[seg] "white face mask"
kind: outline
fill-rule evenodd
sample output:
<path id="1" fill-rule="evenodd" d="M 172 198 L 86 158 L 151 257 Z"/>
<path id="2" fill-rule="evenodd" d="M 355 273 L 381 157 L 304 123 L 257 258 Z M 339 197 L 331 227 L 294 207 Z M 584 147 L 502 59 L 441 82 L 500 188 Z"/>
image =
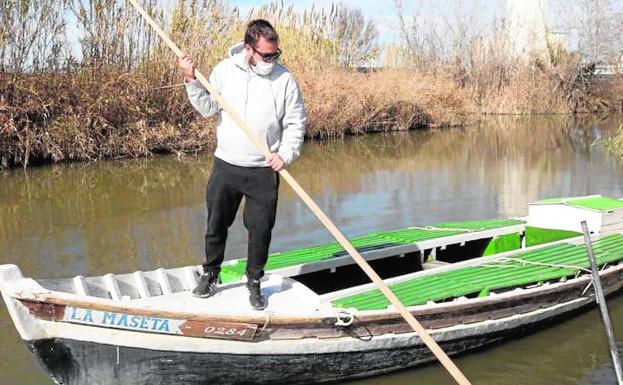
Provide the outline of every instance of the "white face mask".
<path id="1" fill-rule="evenodd" d="M 256 61 L 256 64 L 250 66 L 253 71 L 257 74 L 259 75 L 266 76 L 270 74 L 273 70 L 275 66 L 276 62 L 269 62 L 271 63 L 260 61 Z"/>

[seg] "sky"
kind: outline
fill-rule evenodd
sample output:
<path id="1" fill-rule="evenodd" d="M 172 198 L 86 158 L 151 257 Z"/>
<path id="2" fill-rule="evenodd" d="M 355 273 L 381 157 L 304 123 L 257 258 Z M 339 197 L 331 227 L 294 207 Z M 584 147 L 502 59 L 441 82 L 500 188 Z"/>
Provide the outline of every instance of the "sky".
<path id="1" fill-rule="evenodd" d="M 323 7 L 330 9 L 332 3 L 342 4 L 352 9 L 358 9 L 362 11 L 367 20 L 373 20 L 379 31 L 379 43 L 398 43 L 400 37 L 397 28 L 397 22 L 396 11 L 391 0 L 283 0 L 284 5 L 292 5 L 301 10 L 309 9 L 314 5 L 316 9 Z M 457 0 L 416 0 L 422 3 L 422 11 L 424 16 L 434 18 L 451 12 Z M 239 8 L 241 15 L 246 15 L 251 9 L 274 2 L 276 0 L 227 0 L 228 4 Z M 464 0 L 478 3 L 489 12 L 505 12 L 506 6 L 506 0 Z M 406 10 L 412 13 L 414 0 L 403 0 Z M 166 4 L 175 2 L 175 0 L 162 0 Z"/>
<path id="2" fill-rule="evenodd" d="M 378 42 L 382 45 L 396 44 L 401 43 L 396 10 L 391 0 L 225 0 L 228 4 L 239 8 L 241 15 L 247 15 L 251 9 L 277 1 L 281 1 L 287 6 L 292 5 L 300 11 L 306 10 L 312 7 L 329 9 L 333 3 L 343 4 L 349 8 L 361 10 L 367 20 L 372 20 L 379 31 L 379 37 Z M 464 3 L 466 8 L 475 9 L 484 29 L 484 35 L 488 33 L 486 29 L 493 15 L 496 19 L 506 16 L 507 0 L 402 0 L 405 8 L 405 18 L 409 22 L 417 4 L 419 7 L 419 16 L 418 21 L 422 21 L 429 25 L 442 25 L 444 20 L 451 20 L 457 4 Z M 553 30 L 559 32 L 565 29 L 560 27 L 562 18 L 566 18 L 565 13 L 570 14 L 569 9 L 580 0 L 523 0 L 527 1 L 546 1 L 549 5 L 549 27 Z M 158 8 L 169 9 L 179 0 L 157 0 Z M 568 48 L 574 49 L 573 30 L 568 38 Z M 623 0 L 613 0 L 622 8 L 623 8 Z M 70 30 L 74 27 L 69 23 Z M 80 56 L 75 51 L 75 57 Z"/>
<path id="3" fill-rule="evenodd" d="M 360 9 L 366 18 L 373 21 L 379 31 L 379 43 L 384 44 L 399 43 L 400 37 L 396 12 L 392 0 L 226 0 L 229 5 L 238 7 L 242 15 L 246 15 L 252 8 L 278 1 L 282 1 L 286 5 L 291 5 L 300 10 L 310 9 L 313 4 L 317 10 L 321 7 L 330 8 L 332 3 L 340 3 L 352 9 Z M 432 23 L 442 23 L 442 17 L 452 15 L 458 3 L 463 3 L 467 7 L 476 9 L 483 22 L 490 20 L 492 16 L 505 17 L 507 8 L 507 0 L 403 0 L 407 20 L 412 15 L 416 4 L 419 4 L 420 17 Z M 548 3 L 548 23 L 551 30 L 558 31 L 568 29 L 562 19 L 567 18 L 572 8 L 579 0 L 539 0 Z M 161 0 L 160 4 L 172 4 L 177 0 Z M 623 8 L 623 0 L 612 0 L 622 8 Z M 540 1 L 538 0 L 524 0 L 528 1 Z"/>
<path id="4" fill-rule="evenodd" d="M 341 3 L 352 9 L 360 9 L 364 14 L 368 20 L 373 20 L 378 28 L 383 42 L 397 41 L 399 36 L 396 30 L 393 26 L 395 23 L 394 11 L 390 0 L 343 0 Z M 317 7 L 326 7 L 330 9 L 332 2 L 331 0 L 292 0 L 283 2 L 287 4 L 291 4 L 300 9 L 310 9 L 313 3 Z M 230 4 L 234 6 L 238 6 L 243 12 L 255 6 L 271 3 L 271 0 L 262 0 L 258 1 L 244 0 L 229 0 Z"/>
<path id="5" fill-rule="evenodd" d="M 398 43 L 400 36 L 397 27 L 398 23 L 395 9 L 391 0 L 343 0 L 339 1 L 329 0 L 284 0 L 285 5 L 293 5 L 297 8 L 302 9 L 308 9 L 314 4 L 316 8 L 323 7 L 330 8 L 332 3 L 340 3 L 352 9 L 358 9 L 362 11 L 367 20 L 373 20 L 379 31 L 379 42 L 384 44 L 389 43 Z M 450 14 L 456 2 L 455 0 L 421 0 L 422 6 L 421 12 L 424 17 L 435 18 L 439 18 L 445 14 Z M 500 12 L 504 13 L 506 8 L 506 0 L 465 0 L 478 3 L 484 9 L 487 14 L 491 12 Z M 252 8 L 271 3 L 273 0 L 229 0 L 228 3 L 239 8 L 243 14 Z M 413 0 L 403 0 L 406 10 L 411 14 L 413 10 L 413 5 L 417 2 Z"/>

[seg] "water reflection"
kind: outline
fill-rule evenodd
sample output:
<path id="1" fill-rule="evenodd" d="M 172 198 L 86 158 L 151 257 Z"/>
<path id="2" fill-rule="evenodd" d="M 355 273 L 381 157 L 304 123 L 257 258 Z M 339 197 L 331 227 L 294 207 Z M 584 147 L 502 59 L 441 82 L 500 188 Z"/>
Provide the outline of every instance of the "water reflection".
<path id="1" fill-rule="evenodd" d="M 350 236 L 375 231 L 455 220 L 526 215 L 528 202 L 544 197 L 595 194 L 623 196 L 620 162 L 609 157 L 595 141 L 614 133 L 621 118 L 575 120 L 567 117 L 491 117 L 462 129 L 386 134 L 306 144 L 304 154 L 291 171 L 319 205 Z M 12 170 L 0 174 L 0 263 L 17 263 L 26 274 L 41 277 L 57 277 L 152 269 L 159 266 L 169 267 L 202 262 L 205 186 L 213 159 L 208 155 L 79 164 Z M 461 359 L 461 365 L 478 384 L 578 384 L 608 359 L 606 348 L 596 336 L 601 334 L 598 321 L 587 324 L 582 317 L 543 333 Z M 330 236 L 287 186 L 283 183 L 272 250 L 276 251 L 331 241 Z M 33 363 L 24 351 L 3 307 L 0 311 L 0 326 L 7 343 L 0 348 L 0 383 L 50 383 L 38 372 L 31 370 Z M 451 383 L 443 372 L 433 366 L 359 383 L 410 384 L 416 377 L 419 384 Z M 239 217 L 231 230 L 227 257 L 242 257 L 246 249 L 246 233 Z M 522 373 L 521 377 L 505 379 L 505 373 Z"/>

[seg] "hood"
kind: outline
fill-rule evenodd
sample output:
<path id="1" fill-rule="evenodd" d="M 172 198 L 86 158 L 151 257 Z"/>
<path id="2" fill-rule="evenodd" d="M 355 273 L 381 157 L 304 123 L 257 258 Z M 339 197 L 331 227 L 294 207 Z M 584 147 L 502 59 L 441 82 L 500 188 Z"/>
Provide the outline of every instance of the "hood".
<path id="1" fill-rule="evenodd" d="M 245 59 L 244 46 L 244 42 L 239 42 L 232 46 L 229 50 L 229 57 L 232 58 L 235 64 L 245 70 L 248 68 L 248 64 Z"/>
<path id="2" fill-rule="evenodd" d="M 243 53 L 244 49 L 244 44 L 243 42 L 239 42 L 229 48 L 229 56 L 232 57 L 237 54 L 239 53 Z"/>

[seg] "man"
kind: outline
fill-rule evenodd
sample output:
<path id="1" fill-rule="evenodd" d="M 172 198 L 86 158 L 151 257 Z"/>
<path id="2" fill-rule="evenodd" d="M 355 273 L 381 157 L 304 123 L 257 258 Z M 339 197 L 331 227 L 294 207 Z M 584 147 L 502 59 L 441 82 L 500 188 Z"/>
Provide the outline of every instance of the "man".
<path id="1" fill-rule="evenodd" d="M 249 22 L 245 33 L 244 42 L 231 47 L 229 57 L 216 65 L 209 78 L 210 82 L 231 106 L 269 148 L 271 154 L 265 158 L 232 119 L 197 81 L 195 77 L 195 63 L 188 54 L 177 61 L 185 80 L 187 93 L 192 106 L 205 117 L 218 113 L 217 132 L 217 145 L 214 164 L 207 188 L 207 230 L 205 238 L 206 262 L 203 266 L 204 272 L 198 285 L 193 291 L 193 295 L 204 298 L 213 294 L 216 288 L 221 265 L 223 261 L 228 229 L 234 220 L 243 196 L 245 200 L 243 216 L 248 235 L 247 286 L 252 307 L 259 310 L 266 308 L 266 301 L 261 292 L 260 280 L 264 273 L 276 212 L 279 182 L 278 172 L 293 162 L 300 154 L 304 137 L 307 117 L 300 91 L 291 73 L 277 61 L 281 53 L 278 34 L 269 22 L 260 19 Z"/>

